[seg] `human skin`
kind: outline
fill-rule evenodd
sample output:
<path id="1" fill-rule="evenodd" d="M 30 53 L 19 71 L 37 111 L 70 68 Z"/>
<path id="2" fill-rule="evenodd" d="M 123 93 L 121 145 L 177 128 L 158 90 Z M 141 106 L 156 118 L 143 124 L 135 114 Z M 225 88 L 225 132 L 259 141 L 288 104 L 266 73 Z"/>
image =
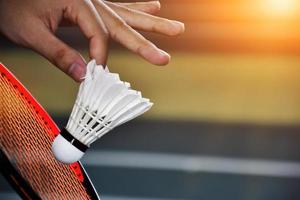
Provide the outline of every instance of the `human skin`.
<path id="1" fill-rule="evenodd" d="M 184 26 L 181 22 L 170 20 L 152 15 L 160 10 L 160 3 L 157 1 L 133 3 L 115 3 L 99 0 L 0 0 L 0 32 L 16 44 L 32 49 L 46 58 L 52 63 L 75 80 L 79 82 L 84 75 L 86 68 L 86 62 L 79 52 L 69 46 L 55 36 L 55 33 L 60 26 L 78 26 L 82 32 L 89 41 L 89 53 L 90 59 L 96 59 L 97 64 L 106 65 L 108 50 L 108 40 L 111 39 L 116 41 L 153 64 L 158 65 L 165 65 L 169 62 L 170 58 L 169 54 L 158 48 L 152 43 L 135 30 L 155 32 L 170 36 L 180 35 L 184 30 Z"/>

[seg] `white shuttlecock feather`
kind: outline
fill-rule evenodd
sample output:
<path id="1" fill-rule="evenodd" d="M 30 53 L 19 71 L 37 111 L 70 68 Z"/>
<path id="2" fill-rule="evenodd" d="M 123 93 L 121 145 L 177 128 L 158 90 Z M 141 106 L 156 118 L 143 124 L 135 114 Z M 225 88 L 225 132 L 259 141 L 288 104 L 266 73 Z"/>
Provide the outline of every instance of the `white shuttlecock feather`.
<path id="1" fill-rule="evenodd" d="M 151 108 L 153 104 L 147 99 L 142 97 L 140 92 L 131 89 L 129 83 L 121 81 L 118 74 L 108 72 L 107 68 L 103 70 L 103 67 L 96 64 L 95 60 L 92 60 L 87 66 L 87 71 L 84 81 L 81 83 L 75 104 L 66 127 L 55 139 L 52 146 L 52 150 L 56 159 L 64 163 L 72 163 L 79 160 L 84 154 L 86 149 L 94 142 L 115 127 L 120 125 L 142 114 Z"/>

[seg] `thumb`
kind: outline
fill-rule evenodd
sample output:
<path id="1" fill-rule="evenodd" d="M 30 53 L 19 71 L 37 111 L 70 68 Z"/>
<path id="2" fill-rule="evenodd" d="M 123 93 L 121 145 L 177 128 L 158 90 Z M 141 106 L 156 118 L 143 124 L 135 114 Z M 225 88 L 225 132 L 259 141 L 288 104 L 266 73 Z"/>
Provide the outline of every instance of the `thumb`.
<path id="1" fill-rule="evenodd" d="M 37 52 L 43 56 L 60 69 L 76 81 L 80 82 L 82 77 L 85 75 L 86 69 L 86 64 L 83 58 L 80 53 L 73 49 L 63 42 L 56 37 L 51 31 L 44 27 L 37 31 L 38 35 L 31 41 L 29 45 L 33 50 Z"/>

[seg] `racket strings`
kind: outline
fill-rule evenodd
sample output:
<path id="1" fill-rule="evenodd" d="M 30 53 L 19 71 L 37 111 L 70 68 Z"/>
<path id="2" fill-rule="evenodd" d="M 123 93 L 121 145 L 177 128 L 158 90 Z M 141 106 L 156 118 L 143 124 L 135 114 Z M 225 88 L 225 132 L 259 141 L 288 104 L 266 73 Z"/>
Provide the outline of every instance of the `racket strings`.
<path id="1" fill-rule="evenodd" d="M 77 178 L 69 166 L 60 164 L 54 159 L 51 150 L 51 145 L 54 138 L 54 134 L 48 126 L 43 117 L 39 115 L 37 110 L 33 107 L 25 96 L 19 92 L 17 86 L 13 85 L 3 73 L 0 77 L 0 147 L 11 161 L 22 176 L 23 176 L 42 199 L 90 199 L 90 198 L 81 182 Z"/>

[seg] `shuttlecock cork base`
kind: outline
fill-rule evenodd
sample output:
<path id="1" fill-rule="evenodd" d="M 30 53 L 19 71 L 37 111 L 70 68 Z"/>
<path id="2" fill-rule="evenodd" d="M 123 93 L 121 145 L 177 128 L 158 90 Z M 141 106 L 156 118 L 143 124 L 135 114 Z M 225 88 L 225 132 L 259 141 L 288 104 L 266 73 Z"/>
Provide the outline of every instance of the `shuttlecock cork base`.
<path id="1" fill-rule="evenodd" d="M 81 83 L 77 97 L 77 98 L 67 125 L 55 139 L 52 145 L 52 150 L 56 159 L 63 163 L 69 164 L 78 161 L 84 154 L 91 144 L 115 127 L 120 125 L 142 114 L 151 108 L 153 104 L 147 99 L 142 97 L 140 92 L 131 89 L 129 83 L 121 81 L 118 74 L 111 73 L 102 66 L 97 65 L 94 59 L 87 66 L 87 72 L 83 82 Z"/>
<path id="2" fill-rule="evenodd" d="M 89 147 L 82 143 L 74 137 L 64 128 L 60 133 L 55 139 L 52 146 L 52 150 L 57 160 L 63 163 L 72 163 L 76 161 L 81 159 L 81 158 Z"/>

